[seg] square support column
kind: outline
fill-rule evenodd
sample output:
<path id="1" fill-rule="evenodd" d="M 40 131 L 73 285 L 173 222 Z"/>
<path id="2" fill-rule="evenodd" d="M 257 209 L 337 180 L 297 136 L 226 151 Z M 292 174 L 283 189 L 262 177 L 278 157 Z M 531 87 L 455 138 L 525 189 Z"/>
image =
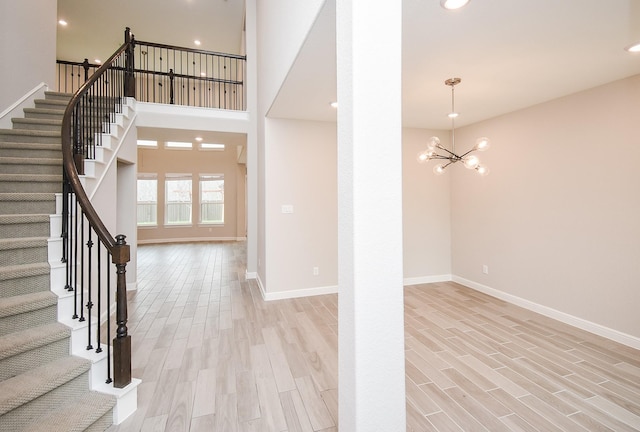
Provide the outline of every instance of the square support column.
<path id="1" fill-rule="evenodd" d="M 402 2 L 382 0 L 336 0 L 338 109 L 339 331 L 339 430 L 348 432 L 401 431 L 406 429 L 404 356 L 402 222 L 401 50 Z"/>

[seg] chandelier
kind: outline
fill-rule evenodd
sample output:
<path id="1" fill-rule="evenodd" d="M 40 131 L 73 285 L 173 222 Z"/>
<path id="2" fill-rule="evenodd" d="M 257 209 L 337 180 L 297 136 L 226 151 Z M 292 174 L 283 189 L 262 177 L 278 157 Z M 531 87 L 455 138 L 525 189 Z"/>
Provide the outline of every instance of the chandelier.
<path id="1" fill-rule="evenodd" d="M 452 140 L 451 149 L 448 149 L 442 145 L 438 137 L 431 137 L 427 143 L 427 148 L 418 154 L 418 161 L 424 163 L 433 160 L 443 160 L 443 162 L 435 166 L 433 170 L 435 174 L 442 174 L 448 166 L 461 161 L 466 168 L 476 170 L 480 175 L 484 176 L 489 173 L 489 169 L 485 166 L 480 164 L 479 158 L 475 155 L 470 153 L 477 151 L 484 151 L 489 147 L 490 143 L 489 139 L 485 137 L 478 138 L 475 145 L 471 149 L 464 153 L 458 154 L 455 149 L 455 118 L 459 115 L 455 110 L 455 106 L 454 87 L 461 82 L 461 78 L 452 78 L 445 81 L 446 85 L 451 87 L 451 101 L 452 108 L 449 115 L 452 123 L 452 130 L 451 134 Z"/>

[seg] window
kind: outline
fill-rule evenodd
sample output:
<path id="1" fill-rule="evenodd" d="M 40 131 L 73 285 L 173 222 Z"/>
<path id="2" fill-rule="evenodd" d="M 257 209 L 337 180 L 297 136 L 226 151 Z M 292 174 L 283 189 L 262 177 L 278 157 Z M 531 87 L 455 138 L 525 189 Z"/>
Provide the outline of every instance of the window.
<path id="1" fill-rule="evenodd" d="M 199 147 L 202 150 L 225 151 L 225 144 L 211 143 L 200 143 Z"/>
<path id="2" fill-rule="evenodd" d="M 190 225 L 192 222 L 192 181 L 191 174 L 167 174 L 165 181 L 165 193 L 166 197 L 165 222 L 168 225 Z"/>
<path id="3" fill-rule="evenodd" d="M 137 140 L 137 145 L 138 147 L 157 148 L 157 141 L 153 140 Z"/>
<path id="4" fill-rule="evenodd" d="M 200 177 L 200 223 L 205 224 L 224 224 L 224 176 L 220 174 L 202 174 Z"/>
<path id="5" fill-rule="evenodd" d="M 157 178 L 156 174 L 139 174 L 137 181 L 137 226 L 157 226 Z"/>
<path id="6" fill-rule="evenodd" d="M 165 147 L 169 149 L 188 149 L 188 150 L 192 149 L 192 143 L 190 142 L 184 142 L 168 141 L 165 143 Z"/>

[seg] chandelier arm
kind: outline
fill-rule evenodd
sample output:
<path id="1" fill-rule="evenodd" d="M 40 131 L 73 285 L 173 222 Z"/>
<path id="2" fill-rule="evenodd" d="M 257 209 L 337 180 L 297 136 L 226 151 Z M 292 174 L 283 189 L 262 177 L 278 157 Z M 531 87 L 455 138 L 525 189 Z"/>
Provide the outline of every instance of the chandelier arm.
<path id="1" fill-rule="evenodd" d="M 442 169 L 444 169 L 450 165 L 458 161 L 450 161 L 450 162 L 442 166 Z"/>
<path id="2" fill-rule="evenodd" d="M 448 153 L 454 157 L 458 159 L 460 159 L 460 156 L 459 156 L 455 153 L 451 151 L 450 151 L 444 147 L 440 147 L 440 148 Z"/>
<path id="3" fill-rule="evenodd" d="M 471 153 L 477 149 L 471 148 L 473 149 L 471 149 L 465 153 L 460 156 L 461 159 L 465 157 L 467 155 Z"/>

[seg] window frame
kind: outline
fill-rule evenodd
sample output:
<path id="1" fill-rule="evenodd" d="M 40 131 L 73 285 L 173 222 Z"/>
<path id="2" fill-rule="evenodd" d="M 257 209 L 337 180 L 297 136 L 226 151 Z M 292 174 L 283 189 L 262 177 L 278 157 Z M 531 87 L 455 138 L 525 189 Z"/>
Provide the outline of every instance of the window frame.
<path id="1" fill-rule="evenodd" d="M 193 226 L 193 173 L 167 173 L 164 178 L 165 192 L 164 215 L 164 227 L 184 227 Z M 169 201 L 169 195 L 171 191 L 169 186 L 169 182 L 174 181 L 181 181 L 183 180 L 189 182 L 189 201 Z M 188 203 L 189 207 L 189 221 L 187 222 L 182 220 L 175 222 L 170 222 L 169 220 L 171 213 L 169 209 L 170 205 L 175 204 L 180 204 L 182 203 Z"/>
<path id="2" fill-rule="evenodd" d="M 136 222 L 136 226 L 139 228 L 156 228 L 158 225 L 158 175 L 155 173 L 138 173 L 136 185 L 136 209 L 137 213 Z M 147 205 L 152 203 L 155 204 L 155 212 L 154 222 L 144 223 L 140 223 L 139 216 L 139 211 L 141 203 L 139 199 L 139 181 L 144 180 L 150 181 L 151 180 L 155 181 L 155 202 L 151 201 L 146 201 L 142 203 Z"/>
<path id="3" fill-rule="evenodd" d="M 224 226 L 225 222 L 225 198 L 224 193 L 225 177 L 223 173 L 209 174 L 201 174 L 198 175 L 198 193 L 199 215 L 199 225 L 204 226 Z M 222 199 L 218 201 L 203 201 L 203 181 L 212 181 L 214 180 L 222 182 L 222 189 L 221 191 Z M 222 207 L 221 212 L 221 220 L 203 220 L 203 215 L 209 212 L 203 211 L 203 209 L 206 204 L 221 204 Z"/>

